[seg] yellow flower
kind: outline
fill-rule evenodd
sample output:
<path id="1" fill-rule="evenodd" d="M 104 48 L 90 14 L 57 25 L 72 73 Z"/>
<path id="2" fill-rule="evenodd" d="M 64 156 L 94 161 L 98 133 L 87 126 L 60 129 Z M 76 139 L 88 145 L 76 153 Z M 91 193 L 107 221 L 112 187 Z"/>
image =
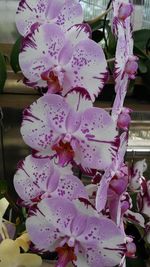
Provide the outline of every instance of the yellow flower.
<path id="1" fill-rule="evenodd" d="M 7 229 L 4 223 L 3 222 L 3 217 L 6 211 L 9 204 L 7 200 L 5 198 L 1 198 L 3 199 L 0 199 L 0 234 L 2 238 L 3 239 L 8 238 L 8 234 Z"/>
<path id="2" fill-rule="evenodd" d="M 6 239 L 2 241 L 0 245 L 0 267 L 6 267 L 4 266 L 11 267 L 40 267 L 42 263 L 41 257 L 40 256 L 28 253 L 20 253 L 20 245 L 19 245 L 17 240 Z"/>
<path id="3" fill-rule="evenodd" d="M 26 253 L 29 249 L 29 246 L 31 242 L 30 239 L 29 235 L 27 233 L 23 233 L 22 235 L 15 240 L 15 243 L 16 241 L 19 247 L 21 247 Z"/>

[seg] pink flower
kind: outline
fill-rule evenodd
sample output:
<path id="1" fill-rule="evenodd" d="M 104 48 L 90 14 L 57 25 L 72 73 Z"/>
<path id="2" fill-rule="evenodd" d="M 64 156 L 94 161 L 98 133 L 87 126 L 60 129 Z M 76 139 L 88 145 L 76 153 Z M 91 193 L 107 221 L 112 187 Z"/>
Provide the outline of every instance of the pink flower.
<path id="1" fill-rule="evenodd" d="M 90 33 L 88 25 L 76 25 L 69 29 L 65 35 L 58 25 L 45 24 L 41 26 L 31 34 L 26 37 L 23 43 L 22 51 L 19 57 L 20 66 L 24 76 L 28 79 L 27 84 L 36 88 L 39 87 L 48 89 L 48 93 L 60 93 L 64 96 L 71 90 L 76 87 L 85 88 L 87 92 L 93 101 L 102 89 L 105 81 L 107 77 L 106 62 L 105 56 L 101 47 L 93 41 L 88 38 Z"/>
<path id="2" fill-rule="evenodd" d="M 27 109 L 24 112 L 24 116 L 21 131 L 24 141 L 31 147 L 36 150 L 35 155 L 38 157 L 57 157 L 58 163 L 63 166 L 72 160 L 86 170 L 91 169 L 104 169 L 109 166 L 116 155 L 116 150 L 118 146 L 118 138 L 116 138 L 117 132 L 115 128 L 115 124 L 110 115 L 104 110 L 99 108 L 91 107 L 92 103 L 87 99 L 79 94 L 74 92 L 65 99 L 59 95 L 47 94 L 36 101 Z"/>
<path id="3" fill-rule="evenodd" d="M 104 218 L 99 218 L 94 209 L 78 201 L 72 202 L 66 199 L 60 198 L 52 198 L 50 199 L 44 199 L 38 204 L 38 208 L 35 214 L 27 219 L 26 224 L 27 230 L 33 243 L 40 249 L 52 251 L 56 250 L 59 256 L 57 266 L 65 267 L 70 260 L 77 266 L 100 267 L 110 267 L 119 264 L 126 249 L 124 242 L 124 238 L 118 228 L 111 220 Z"/>
<path id="4" fill-rule="evenodd" d="M 63 31 L 67 31 L 69 28 L 75 24 L 78 24 L 83 22 L 83 13 L 82 8 L 79 2 L 75 0 L 49 0 L 20 0 L 17 12 L 16 19 L 16 25 L 18 30 L 21 35 L 26 36 L 30 33 L 37 29 L 40 25 L 45 23 L 54 24 L 58 25 Z"/>
<path id="5" fill-rule="evenodd" d="M 35 158 L 29 155 L 20 165 L 14 177 L 14 186 L 16 191 L 20 197 L 23 201 L 25 205 L 32 205 L 38 202 L 42 199 L 46 197 L 58 196 L 62 196 L 69 199 L 84 198 L 89 198 L 83 184 L 76 176 L 74 176 L 69 165 L 63 168 L 58 165 L 54 164 L 53 160 L 45 159 L 41 159 Z"/>

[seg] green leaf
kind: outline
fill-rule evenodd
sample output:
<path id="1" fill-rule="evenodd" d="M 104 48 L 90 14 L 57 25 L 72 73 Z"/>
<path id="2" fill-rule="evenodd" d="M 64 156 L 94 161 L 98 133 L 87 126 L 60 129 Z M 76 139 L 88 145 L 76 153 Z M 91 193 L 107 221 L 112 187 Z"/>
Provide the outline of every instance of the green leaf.
<path id="1" fill-rule="evenodd" d="M 0 199 L 3 198 L 7 191 L 7 189 L 8 189 L 6 180 L 2 179 L 0 181 Z"/>
<path id="2" fill-rule="evenodd" d="M 135 46 L 142 50 L 146 51 L 146 46 L 148 42 L 148 41 L 150 38 L 150 29 L 143 29 L 133 32 L 133 37 Z"/>
<path id="3" fill-rule="evenodd" d="M 148 69 L 146 63 L 146 61 L 141 59 L 140 59 L 138 63 L 139 69 L 140 72 L 143 73 L 147 73 Z"/>
<path id="4" fill-rule="evenodd" d="M 93 32 L 94 31 L 100 29 L 102 29 L 104 25 L 104 19 L 99 19 L 101 20 L 98 20 L 92 23 L 89 23 L 90 26 Z M 106 28 L 108 26 L 109 22 L 109 20 L 106 20 L 105 22 Z"/>
<path id="5" fill-rule="evenodd" d="M 117 42 L 115 37 L 112 32 L 110 27 L 111 26 L 107 27 L 108 33 L 108 49 L 109 55 L 110 53 L 113 57 L 115 55 L 116 47 Z"/>
<path id="6" fill-rule="evenodd" d="M 16 42 L 13 46 L 10 57 L 10 64 L 15 73 L 18 73 L 16 72 L 20 71 L 19 61 L 19 57 L 20 49 L 21 45 L 22 37 L 19 37 Z"/>
<path id="7" fill-rule="evenodd" d="M 127 257 L 127 267 L 146 267 L 146 265 L 144 261 L 144 260 L 138 258 L 136 259 L 128 259 Z"/>
<path id="8" fill-rule="evenodd" d="M 0 93 L 4 92 L 3 91 L 3 87 L 4 89 L 5 82 L 7 78 L 7 72 L 6 63 L 3 55 L 0 53 Z"/>
<path id="9" fill-rule="evenodd" d="M 146 53 L 145 51 L 140 48 L 135 44 L 134 45 L 134 53 L 139 57 L 145 59 L 149 59 L 149 57 Z"/>

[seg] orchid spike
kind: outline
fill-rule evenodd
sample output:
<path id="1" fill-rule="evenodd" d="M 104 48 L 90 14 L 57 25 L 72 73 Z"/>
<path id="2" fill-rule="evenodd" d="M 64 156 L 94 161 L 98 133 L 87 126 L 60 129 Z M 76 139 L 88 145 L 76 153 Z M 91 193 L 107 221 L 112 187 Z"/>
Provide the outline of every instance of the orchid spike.
<path id="1" fill-rule="evenodd" d="M 115 84 L 116 82 L 115 88 L 116 96 L 115 100 L 113 104 L 112 113 L 114 120 L 117 120 L 119 115 L 122 111 L 125 97 L 126 96 L 129 79 L 135 79 L 138 67 L 138 62 L 137 64 L 138 59 L 137 57 L 133 55 L 133 41 L 132 36 L 131 29 L 127 29 L 126 32 L 122 27 L 120 23 L 118 26 L 118 31 L 119 31 L 117 44 L 116 51 L 115 72 L 114 74 L 115 78 Z"/>
<path id="2" fill-rule="evenodd" d="M 71 90 L 77 87 L 83 88 L 83 92 L 89 95 L 94 102 L 96 96 L 100 93 L 107 78 L 107 63 L 102 48 L 92 40 L 88 39 L 90 33 L 86 25 L 77 25 L 72 27 L 65 35 L 58 25 L 45 24 L 41 26 L 31 34 L 26 37 L 23 42 L 22 51 L 19 56 L 20 67 L 24 75 L 27 79 L 26 83 L 35 88 L 47 88 L 49 93 L 58 93 L 64 96 Z"/>
<path id="3" fill-rule="evenodd" d="M 51 251 L 56 250 L 59 258 L 56 266 L 65 267 L 70 259 L 76 266 L 103 267 L 111 267 L 119 263 L 126 250 L 124 242 L 124 238 L 118 228 L 111 220 L 104 218 L 99 218 L 95 210 L 81 202 L 77 201 L 72 202 L 63 198 L 52 198 L 50 199 L 44 199 L 38 204 L 38 208 L 34 215 L 33 215 L 27 219 L 26 224 L 27 229 L 32 241 L 37 247 L 37 248 Z"/>
<path id="4" fill-rule="evenodd" d="M 85 107 L 92 103 L 77 93 L 76 109 L 69 104 L 68 99 L 66 100 L 61 96 L 52 94 L 52 95 L 47 94 L 36 101 L 29 108 L 24 111 L 24 116 L 21 131 L 24 141 L 31 147 L 36 150 L 35 155 L 37 157 L 56 157 L 59 165 L 64 166 L 69 163 L 67 162 L 73 161 L 84 169 L 104 169 L 110 165 L 114 157 L 115 159 L 118 143 L 117 132 L 115 128 L 115 124 L 110 115 L 104 110 L 99 108 L 91 107 L 83 111 L 80 111 L 83 103 Z"/>
<path id="5" fill-rule="evenodd" d="M 113 30 L 115 35 L 118 36 L 119 34 L 119 25 L 126 31 L 128 27 L 131 31 L 131 19 L 130 19 L 133 12 L 133 6 L 130 2 L 129 0 L 114 0 L 112 1 L 113 7 Z"/>
<path id="6" fill-rule="evenodd" d="M 18 30 L 21 35 L 26 36 L 30 33 L 34 31 L 36 29 L 41 25 L 47 23 L 51 24 L 55 24 L 57 25 L 65 32 L 72 26 L 75 24 L 78 24 L 83 22 L 83 13 L 82 8 L 80 4 L 77 0 L 43 0 L 20 0 L 17 12 L 16 19 L 16 25 Z"/>
<path id="7" fill-rule="evenodd" d="M 79 198 L 89 198 L 83 184 L 77 177 L 72 174 L 71 167 L 69 166 L 62 168 L 61 166 L 57 165 L 51 160 L 47 159 L 43 159 L 33 158 L 32 156 L 28 156 L 23 162 L 19 164 L 19 167 L 14 177 L 14 186 L 16 191 L 22 200 L 25 205 L 29 205 L 30 207 L 34 204 L 39 202 L 42 199 L 46 197 L 58 196 L 62 196 L 71 200 Z"/>
<path id="8" fill-rule="evenodd" d="M 127 134 L 125 133 L 123 133 L 120 138 L 120 145 L 115 158 L 112 162 L 112 163 L 106 170 L 100 181 L 97 192 L 96 197 L 96 208 L 99 212 L 103 210 L 105 207 L 107 201 L 108 195 L 108 190 L 110 185 L 116 192 L 118 195 L 118 196 L 123 193 L 127 185 L 127 179 L 126 181 L 127 173 L 127 169 L 124 163 L 124 156 L 126 152 L 127 144 Z"/>

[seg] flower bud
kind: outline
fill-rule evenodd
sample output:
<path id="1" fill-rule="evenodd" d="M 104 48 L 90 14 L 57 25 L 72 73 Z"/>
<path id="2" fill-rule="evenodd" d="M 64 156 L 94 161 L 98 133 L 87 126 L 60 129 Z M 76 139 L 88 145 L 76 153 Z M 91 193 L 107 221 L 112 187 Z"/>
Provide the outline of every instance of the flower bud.
<path id="1" fill-rule="evenodd" d="M 125 73 L 127 73 L 130 79 L 135 79 L 136 74 L 138 69 L 138 64 L 137 62 L 138 58 L 134 56 L 131 57 L 130 56 L 126 64 L 125 69 Z"/>
<path id="2" fill-rule="evenodd" d="M 117 126 L 119 128 L 123 130 L 128 130 L 131 120 L 130 113 L 129 115 L 130 111 L 128 108 L 124 108 L 121 112 L 118 117 Z"/>
<path id="3" fill-rule="evenodd" d="M 127 251 L 126 256 L 129 257 L 134 257 L 136 252 L 136 247 L 135 243 L 131 242 L 132 243 L 128 243 L 127 246 Z"/>
<path id="4" fill-rule="evenodd" d="M 118 17 L 120 20 L 124 20 L 132 14 L 133 10 L 133 5 L 129 3 L 122 3 L 119 8 L 118 13 Z"/>

